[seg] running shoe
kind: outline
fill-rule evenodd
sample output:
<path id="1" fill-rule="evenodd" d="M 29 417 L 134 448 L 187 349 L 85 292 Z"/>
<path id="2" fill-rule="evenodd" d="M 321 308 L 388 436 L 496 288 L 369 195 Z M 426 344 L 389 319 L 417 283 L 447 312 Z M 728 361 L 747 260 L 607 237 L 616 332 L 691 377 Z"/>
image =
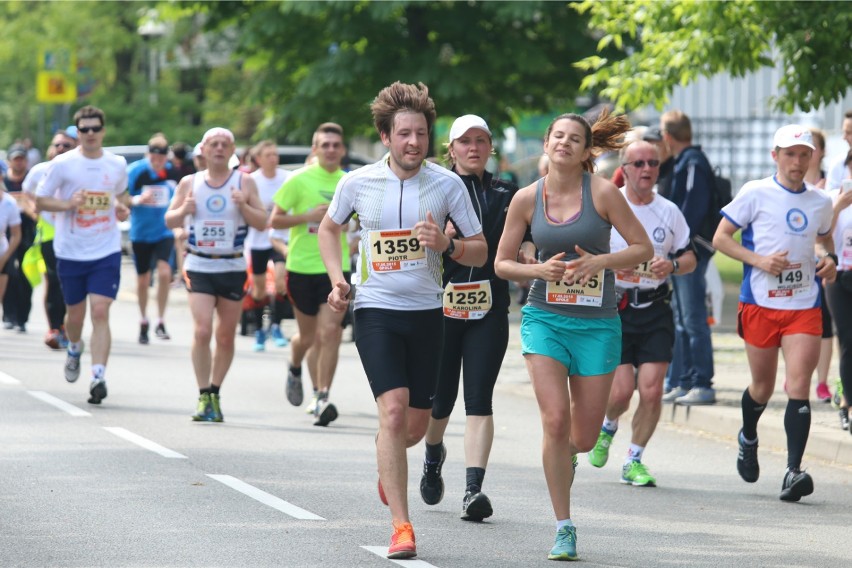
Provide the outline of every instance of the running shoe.
<path id="1" fill-rule="evenodd" d="M 311 399 L 308 404 L 306 404 L 304 410 L 305 414 L 312 415 L 316 416 L 317 412 L 317 408 L 319 403 L 319 396 L 318 391 L 314 390 L 313 395 Z"/>
<path id="2" fill-rule="evenodd" d="M 842 430 L 850 430 L 850 425 L 848 409 L 846 408 L 841 408 L 839 411 L 840 422 Z"/>
<path id="3" fill-rule="evenodd" d="M 818 400 L 825 403 L 829 403 L 831 401 L 832 397 L 831 393 L 826 383 L 818 383 L 816 387 L 816 396 Z"/>
<path id="4" fill-rule="evenodd" d="M 81 345 L 80 352 L 73 352 L 68 348 L 64 371 L 66 382 L 72 383 L 76 382 L 79 377 L 80 371 L 80 359 L 84 349 L 84 344 L 81 340 L 80 345 Z"/>
<path id="5" fill-rule="evenodd" d="M 16 324 L 13 322 L 4 319 L 3 324 L 4 329 L 9 330 L 11 330 L 15 328 Z"/>
<path id="6" fill-rule="evenodd" d="M 214 411 L 210 393 L 202 393 L 199 397 L 196 415 L 191 416 L 193 421 L 201 421 L 212 422 L 215 418 L 215 413 Z"/>
<path id="7" fill-rule="evenodd" d="M 315 415 L 316 419 L 314 423 L 315 426 L 326 426 L 338 418 L 338 411 L 333 403 L 329 402 L 327 398 L 325 398 L 320 400 L 317 406 Z"/>
<path id="8" fill-rule="evenodd" d="M 387 498 L 384 492 L 382 484 L 381 479 L 379 479 L 377 485 L 378 492 L 380 500 L 386 507 L 388 504 Z"/>
<path id="9" fill-rule="evenodd" d="M 608 455 L 612 440 L 614 435 L 609 434 L 602 429 L 594 447 L 588 454 L 588 459 L 591 465 L 598 468 L 602 468 L 608 461 Z"/>
<path id="10" fill-rule="evenodd" d="M 288 345 L 289 341 L 283 334 L 281 330 L 279 325 L 272 325 L 270 329 L 270 334 L 273 340 L 274 344 L 278 347 L 284 347 Z"/>
<path id="11" fill-rule="evenodd" d="M 569 561 L 578 560 L 576 545 L 576 527 L 572 526 L 567 526 L 559 529 L 556 534 L 555 543 L 548 555 L 548 560 Z"/>
<path id="12" fill-rule="evenodd" d="M 493 509 L 489 498 L 483 493 L 479 491 L 466 491 L 463 501 L 463 506 L 461 516 L 461 520 L 480 521 L 493 515 Z"/>
<path id="13" fill-rule="evenodd" d="M 814 485 L 811 476 L 805 472 L 801 471 L 797 468 L 788 468 L 785 474 L 782 484 L 782 489 L 779 500 L 791 502 L 798 502 L 803 497 L 812 494 L 814 490 Z"/>
<path id="14" fill-rule="evenodd" d="M 622 472 L 621 483 L 639 487 L 656 487 L 656 479 L 650 474 L 645 465 L 638 461 L 629 461 L 623 465 Z"/>
<path id="15" fill-rule="evenodd" d="M 216 393 L 210 393 L 210 403 L 212 411 L 212 422 L 223 422 L 224 420 L 223 415 L 221 410 L 220 399 L 220 395 Z"/>
<path id="16" fill-rule="evenodd" d="M 163 323 L 162 322 L 157 325 L 155 329 L 155 334 L 159 339 L 164 340 L 170 340 L 170 336 L 167 331 Z"/>
<path id="17" fill-rule="evenodd" d="M 149 322 L 144 322 L 140 324 L 140 331 L 138 340 L 140 344 L 149 344 Z"/>
<path id="18" fill-rule="evenodd" d="M 44 341 L 45 345 L 54 350 L 59 350 L 63 349 L 61 342 L 61 335 L 60 331 L 56 329 L 51 329 L 46 335 Z"/>
<path id="19" fill-rule="evenodd" d="M 440 473 L 447 454 L 445 445 L 442 442 L 441 449 L 441 456 L 439 460 L 433 462 L 424 459 L 423 473 L 421 478 L 420 487 L 420 492 L 422 500 L 429 505 L 437 505 L 442 500 L 444 493 L 444 483 Z"/>
<path id="20" fill-rule="evenodd" d="M 832 405 L 835 409 L 839 409 L 843 401 L 843 388 L 841 379 L 837 378 L 835 381 L 835 390 L 834 394 L 832 398 Z"/>
<path id="21" fill-rule="evenodd" d="M 387 558 L 392 559 L 401 559 L 412 558 L 417 555 L 416 550 L 415 537 L 412 525 L 409 523 L 405 523 L 394 521 L 393 523 L 394 531 L 388 551 Z"/>
<path id="22" fill-rule="evenodd" d="M 93 379 L 90 385 L 90 397 L 87 402 L 91 404 L 98 405 L 107 397 L 106 379 L 98 378 L 100 379 Z"/>
<path id="23" fill-rule="evenodd" d="M 737 469 L 742 479 L 749 483 L 753 483 L 757 481 L 759 477 L 759 465 L 757 456 L 758 448 L 758 444 L 756 440 L 753 444 L 749 444 L 744 441 L 742 430 L 740 430 L 738 437 L 739 449 L 737 461 Z"/>
<path id="24" fill-rule="evenodd" d="M 302 404 L 304 396 L 302 385 L 301 373 L 297 375 L 295 374 L 292 366 L 289 367 L 286 386 L 286 396 L 289 402 L 294 406 L 299 406 Z"/>
<path id="25" fill-rule="evenodd" d="M 252 349 L 256 352 L 260 352 L 265 350 L 266 332 L 260 328 L 255 331 L 255 342 Z"/>

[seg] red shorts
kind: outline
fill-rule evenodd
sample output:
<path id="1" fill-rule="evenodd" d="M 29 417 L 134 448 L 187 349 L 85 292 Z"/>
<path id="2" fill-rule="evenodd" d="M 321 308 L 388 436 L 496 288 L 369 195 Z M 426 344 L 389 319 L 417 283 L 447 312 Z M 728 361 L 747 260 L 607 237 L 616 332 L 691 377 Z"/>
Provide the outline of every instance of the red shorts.
<path id="1" fill-rule="evenodd" d="M 820 307 L 800 310 L 778 310 L 740 302 L 738 310 L 738 335 L 749 344 L 759 348 L 780 347 L 782 337 L 787 335 L 800 334 L 822 336 L 822 315 Z"/>

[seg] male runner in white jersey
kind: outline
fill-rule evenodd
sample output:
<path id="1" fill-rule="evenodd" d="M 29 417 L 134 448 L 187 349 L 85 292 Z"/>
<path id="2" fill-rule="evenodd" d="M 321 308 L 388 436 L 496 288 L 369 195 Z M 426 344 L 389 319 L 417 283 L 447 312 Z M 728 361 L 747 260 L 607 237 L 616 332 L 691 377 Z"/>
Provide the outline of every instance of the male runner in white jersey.
<path id="1" fill-rule="evenodd" d="M 360 265 L 353 283 L 358 286 L 355 301 L 356 345 L 379 410 L 379 432 L 376 439 L 380 497 L 390 508 L 394 529 L 387 557 L 406 558 L 416 556 L 415 539 L 408 512 L 406 448 L 417 444 L 425 434 L 436 389 L 443 338 L 441 255 L 446 252 L 459 264 L 479 267 L 487 260 L 487 245 L 464 183 L 455 173 L 424 160 L 429 147 L 429 133 L 437 116 L 426 86 L 395 83 L 381 91 L 371 105 L 375 125 L 389 154 L 386 159 L 354 171 L 342 179 L 319 229 L 319 245 L 333 288 L 327 299 L 330 307 L 340 313 L 348 308 L 350 287 L 343 274 L 339 241 L 351 217 L 357 213 L 361 226 Z M 451 217 L 460 237 L 451 239 L 442 232 Z"/>
<path id="2" fill-rule="evenodd" d="M 266 279 L 268 263 L 271 259 L 278 271 L 278 265 L 285 263 L 286 257 L 275 249 L 271 240 L 273 229 L 267 228 L 261 231 L 249 227 L 246 244 L 251 256 L 252 285 L 251 289 L 252 311 L 256 325 L 254 351 L 261 351 L 265 350 L 266 332 L 263 327 L 263 314 L 265 307 L 269 302 Z M 291 173 L 278 167 L 279 161 L 276 144 L 269 139 L 257 144 L 252 151 L 259 168 L 250 174 L 255 181 L 261 201 L 269 216 L 273 209 L 273 196 L 282 186 Z M 282 318 L 280 314 L 286 300 L 285 295 L 276 291 L 272 304 L 272 321 L 269 331 L 276 346 L 283 347 L 289 343 L 281 331 L 279 323 Z"/>
<path id="3" fill-rule="evenodd" d="M 38 210 L 58 212 L 56 218 L 54 245 L 57 261 L 57 270 L 67 308 L 65 328 L 69 343 L 65 368 L 65 379 L 74 383 L 80 375 L 80 358 L 85 345 L 81 337 L 86 311 L 86 300 L 89 300 L 93 329 L 90 341 L 92 357 L 92 374 L 89 403 L 98 405 L 107 395 L 105 373 L 111 345 L 109 310 L 119 288 L 121 258 L 119 221 L 127 220 L 129 197 L 126 192 L 126 160 L 102 149 L 105 132 L 105 116 L 102 110 L 86 105 L 74 114 L 79 140 L 79 147 L 56 158 L 36 190 Z"/>
<path id="4" fill-rule="evenodd" d="M 837 262 L 831 230 L 833 209 L 830 196 L 804 181 L 814 147 L 810 130 L 799 125 L 786 125 L 775 132 L 772 157 L 778 167 L 774 176 L 746 183 L 731 203 L 722 209 L 723 217 L 713 239 L 713 246 L 728 256 L 743 262 L 744 270 L 738 315 L 738 332 L 745 342 L 752 378 L 742 397 L 743 427 L 739 434 L 738 472 L 746 482 L 755 483 L 759 476 L 757 423 L 775 388 L 779 347 L 785 359 L 787 404 L 784 421 L 787 438 L 787 469 L 783 478 L 780 500 L 797 501 L 813 492 L 814 485 L 811 476 L 800 469 L 810 429 L 811 417 L 809 398 L 811 376 L 818 363 L 822 332 L 822 318 L 817 277 L 830 283 L 835 279 Z M 733 233 L 742 228 L 742 245 L 733 239 Z"/>
<path id="5" fill-rule="evenodd" d="M 250 175 L 230 169 L 228 165 L 235 149 L 233 133 L 224 128 L 217 127 L 206 131 L 200 144 L 208 169 L 183 178 L 179 183 L 165 218 L 167 226 L 173 229 L 184 226 L 185 219 L 189 221 L 188 254 L 184 264 L 189 282 L 189 302 L 195 328 L 192 349 L 192 360 L 200 395 L 196 414 L 191 417 L 195 421 L 223 422 L 220 400 L 220 389 L 233 359 L 236 330 L 241 313 L 247 270 L 243 250 L 244 242 L 249 226 L 262 231 L 266 226 L 266 212 L 259 198 L 255 182 Z M 213 334 L 214 313 L 218 321 L 215 329 L 216 347 L 215 354 L 211 354 L 210 343 Z"/>
<path id="6" fill-rule="evenodd" d="M 616 369 L 603 423 L 596 445 L 587 456 L 593 467 L 603 467 L 608 459 L 610 445 L 618 427 L 618 420 L 628 409 L 635 389 L 639 391 L 639 402 L 632 420 L 631 444 L 622 467 L 621 482 L 635 486 L 656 486 L 656 481 L 642 462 L 643 453 L 660 419 L 665 372 L 672 359 L 675 336 L 669 276 L 686 274 L 693 271 L 697 263 L 696 255 L 691 249 L 689 227 L 679 208 L 674 203 L 655 194 L 661 161 L 659 148 L 650 142 L 638 139 L 623 150 L 623 171 L 625 186 L 621 189 L 630 207 L 648 234 L 654 248 L 654 257 L 633 269 L 615 270 L 615 290 L 620 294 L 619 313 L 622 324 L 621 363 Z M 628 247 L 625 239 L 613 228 L 610 240 L 610 251 L 616 252 Z"/>

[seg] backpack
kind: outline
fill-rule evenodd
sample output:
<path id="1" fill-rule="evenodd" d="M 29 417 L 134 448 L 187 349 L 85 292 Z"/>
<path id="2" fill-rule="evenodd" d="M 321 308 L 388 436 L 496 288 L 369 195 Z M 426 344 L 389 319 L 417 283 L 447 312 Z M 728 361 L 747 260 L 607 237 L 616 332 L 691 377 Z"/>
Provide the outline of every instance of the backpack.
<path id="1" fill-rule="evenodd" d="M 712 246 L 712 240 L 718 226 L 722 218 L 720 210 L 732 201 L 733 197 L 732 192 L 732 183 L 730 179 L 722 176 L 720 167 L 716 166 L 713 170 L 715 184 L 708 212 L 701 230 L 696 234 L 694 239 L 698 245 L 702 246 L 712 253 L 716 251 Z"/>

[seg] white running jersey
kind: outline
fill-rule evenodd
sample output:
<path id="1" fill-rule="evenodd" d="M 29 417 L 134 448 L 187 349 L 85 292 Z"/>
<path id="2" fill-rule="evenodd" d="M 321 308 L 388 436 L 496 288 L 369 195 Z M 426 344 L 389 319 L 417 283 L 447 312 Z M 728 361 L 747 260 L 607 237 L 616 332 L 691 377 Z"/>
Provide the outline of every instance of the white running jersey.
<path id="1" fill-rule="evenodd" d="M 357 288 L 354 303 L 354 309 L 368 307 L 410 311 L 442 308 L 442 253 L 420 246 L 413 231 L 415 224 L 426 219 L 426 213 L 430 212 L 436 223 L 442 228 L 449 217 L 453 219 L 463 236 L 470 237 L 482 233 L 481 225 L 476 215 L 463 182 L 456 174 L 442 167 L 425 161 L 416 175 L 408 180 L 400 180 L 389 167 L 386 159 L 349 173 L 339 182 L 328 212 L 329 218 L 344 226 L 355 213 L 360 221 L 359 262 L 352 279 Z"/>
<path id="2" fill-rule="evenodd" d="M 838 265 L 837 269 L 844 271 L 852 270 L 852 207 L 848 207 L 840 211 L 834 230 L 833 237 L 838 259 Z M 835 203 L 840 195 L 840 190 L 833 190 L 828 193 Z"/>
<path id="3" fill-rule="evenodd" d="M 7 229 L 12 226 L 16 226 L 21 224 L 21 213 L 16 201 L 11 195 L 4 191 L 0 191 L 0 255 L 5 254 L 9 246 L 9 242 L 6 235 Z M 15 262 L 11 258 L 8 262 Z"/>
<path id="4" fill-rule="evenodd" d="M 267 214 L 267 218 L 271 214 L 274 204 L 272 199 L 274 195 L 282 186 L 291 173 L 283 169 L 277 169 L 274 177 L 268 178 L 263 174 L 262 170 L 257 170 L 250 174 L 257 186 L 260 199 Z M 264 250 L 273 248 L 269 238 L 273 233 L 277 233 L 275 237 L 284 240 L 286 237 L 271 229 L 267 229 L 262 232 L 250 227 L 246 238 L 245 245 L 247 250 Z M 283 230 L 286 236 L 286 230 Z"/>
<path id="5" fill-rule="evenodd" d="M 627 199 L 626 188 L 622 186 L 620 190 L 648 235 L 654 248 L 655 257 L 669 258 L 670 255 L 687 248 L 689 241 L 690 229 L 680 209 L 672 202 L 654 194 L 650 203 L 642 205 L 636 205 Z M 654 289 L 665 283 L 666 279 L 657 279 L 650 270 L 651 259 L 637 266 L 632 277 L 623 279 L 616 271 L 616 287 L 624 289 L 637 288 L 644 290 Z M 629 245 L 613 226 L 611 233 L 610 248 L 612 253 L 625 249 Z"/>
<path id="6" fill-rule="evenodd" d="M 46 162 L 41 162 L 37 164 L 27 172 L 26 176 L 22 184 L 22 188 L 24 192 L 35 196 L 36 190 L 39 183 L 46 173 L 51 163 L 50 160 Z M 42 219 L 51 225 L 55 225 L 55 212 L 42 211 L 38 213 Z"/>
<path id="7" fill-rule="evenodd" d="M 85 191 L 87 201 L 81 208 L 55 213 L 55 228 L 54 247 L 57 258 L 81 261 L 100 259 L 121 251 L 121 237 L 115 213 L 116 198 L 126 192 L 127 185 L 126 159 L 104 150 L 101 158 L 91 159 L 84 156 L 81 149 L 77 148 L 56 157 L 39 183 L 35 194 L 40 197 L 51 197 L 67 201 L 78 191 Z"/>
<path id="8" fill-rule="evenodd" d="M 232 256 L 242 252 L 247 231 L 247 225 L 231 195 L 232 190 L 241 188 L 241 172 L 235 170 L 221 187 L 213 187 L 207 184 L 205 172 L 194 173 L 192 184 L 192 191 L 196 204 L 196 213 L 187 217 L 189 232 L 187 243 L 188 250 L 211 256 Z M 245 258 L 242 254 L 234 258 L 206 258 L 197 254 L 187 254 L 184 266 L 187 271 L 218 273 L 238 271 L 246 271 L 247 266 Z"/>
<path id="9" fill-rule="evenodd" d="M 815 281 L 816 258 L 814 248 L 816 238 L 830 233 L 832 217 L 832 205 L 830 197 L 824 192 L 807 183 L 803 191 L 795 192 L 780 185 L 774 176 L 746 183 L 731 202 L 721 210 L 724 216 L 742 230 L 742 246 L 764 256 L 787 250 L 788 267 L 776 276 L 745 263 L 740 301 L 773 309 L 792 310 L 809 309 L 820 305 L 818 285 Z"/>

